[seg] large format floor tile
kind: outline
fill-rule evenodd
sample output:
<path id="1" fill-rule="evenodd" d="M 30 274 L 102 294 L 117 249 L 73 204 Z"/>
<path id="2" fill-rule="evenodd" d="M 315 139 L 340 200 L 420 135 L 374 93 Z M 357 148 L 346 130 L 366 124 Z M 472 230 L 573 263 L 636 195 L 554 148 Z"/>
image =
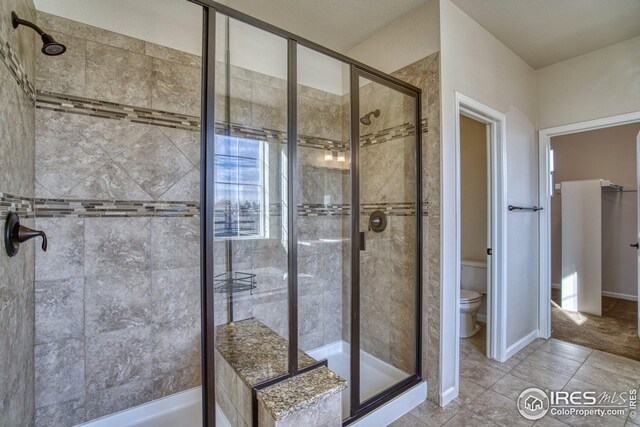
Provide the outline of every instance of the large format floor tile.
<path id="1" fill-rule="evenodd" d="M 553 390 L 575 391 L 620 392 L 640 388 L 640 362 L 556 339 L 545 340 L 537 339 L 503 364 L 485 357 L 486 342 L 483 329 L 474 339 L 460 341 L 460 385 L 459 396 L 443 409 L 431 402 L 425 402 L 392 424 L 396 427 L 431 426 L 520 426 L 558 427 L 567 426 L 618 426 L 635 427 L 640 426 L 640 417 L 631 419 L 627 410 L 623 415 L 599 417 L 553 416 L 547 415 L 534 423 L 521 416 L 516 403 L 521 392 L 530 387 Z"/>

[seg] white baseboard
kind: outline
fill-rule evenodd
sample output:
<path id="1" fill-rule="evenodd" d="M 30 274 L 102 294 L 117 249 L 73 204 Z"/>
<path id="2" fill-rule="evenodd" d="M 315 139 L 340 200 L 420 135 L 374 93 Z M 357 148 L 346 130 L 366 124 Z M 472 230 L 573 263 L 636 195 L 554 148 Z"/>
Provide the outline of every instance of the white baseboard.
<path id="1" fill-rule="evenodd" d="M 632 301 L 638 301 L 638 296 L 634 295 L 618 293 L 606 291 L 602 291 L 602 296 L 610 297 L 620 299 Z"/>
<path id="2" fill-rule="evenodd" d="M 627 294 L 605 291 L 601 292 L 602 296 L 632 301 L 638 301 L 638 296 L 636 295 Z M 557 289 L 561 289 L 561 285 L 559 284 L 552 284 L 552 288 Z"/>
<path id="3" fill-rule="evenodd" d="M 529 344 L 535 340 L 538 336 L 538 330 L 534 330 L 525 336 L 509 347 L 507 348 L 505 357 L 505 361 L 517 353 Z"/>
<path id="4" fill-rule="evenodd" d="M 458 391 L 454 385 L 446 390 L 441 394 L 440 402 L 440 406 L 444 406 L 451 402 L 456 398 L 458 397 L 459 391 L 459 389 Z"/>
<path id="5" fill-rule="evenodd" d="M 477 321 L 485 324 L 486 326 L 486 316 L 487 315 L 478 313 L 476 316 Z"/>

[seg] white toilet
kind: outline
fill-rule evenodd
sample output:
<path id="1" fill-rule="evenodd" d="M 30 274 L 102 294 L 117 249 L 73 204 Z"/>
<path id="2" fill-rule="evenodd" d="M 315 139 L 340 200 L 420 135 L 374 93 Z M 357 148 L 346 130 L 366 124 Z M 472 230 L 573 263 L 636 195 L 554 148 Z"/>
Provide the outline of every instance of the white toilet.
<path id="1" fill-rule="evenodd" d="M 486 266 L 486 262 L 466 260 L 463 260 L 461 264 L 461 279 L 460 302 L 460 332 L 461 338 L 467 338 L 473 336 L 481 329 L 477 322 L 477 313 L 481 306 L 483 297 L 486 293 L 487 285 L 486 281 L 487 277 Z"/>

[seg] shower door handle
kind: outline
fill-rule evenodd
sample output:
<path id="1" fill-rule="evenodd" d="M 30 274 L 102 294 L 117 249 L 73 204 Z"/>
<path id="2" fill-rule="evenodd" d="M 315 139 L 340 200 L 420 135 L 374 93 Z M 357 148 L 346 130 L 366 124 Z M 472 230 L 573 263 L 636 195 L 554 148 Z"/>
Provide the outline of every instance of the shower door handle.
<path id="1" fill-rule="evenodd" d="M 360 232 L 360 236 L 359 249 L 362 251 L 366 250 L 366 243 L 365 232 Z"/>
<path id="2" fill-rule="evenodd" d="M 640 249 L 640 243 L 636 243 L 634 244 L 630 244 L 630 247 L 635 247 L 636 249 Z"/>

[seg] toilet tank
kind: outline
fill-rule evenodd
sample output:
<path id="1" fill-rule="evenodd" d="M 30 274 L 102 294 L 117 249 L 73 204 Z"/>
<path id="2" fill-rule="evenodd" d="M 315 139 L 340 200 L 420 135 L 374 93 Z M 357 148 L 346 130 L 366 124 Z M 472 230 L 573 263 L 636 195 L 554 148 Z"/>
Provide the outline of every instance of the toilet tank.
<path id="1" fill-rule="evenodd" d="M 486 262 L 471 260 L 462 260 L 461 265 L 461 288 L 478 292 L 482 294 L 487 294 L 487 267 Z"/>

